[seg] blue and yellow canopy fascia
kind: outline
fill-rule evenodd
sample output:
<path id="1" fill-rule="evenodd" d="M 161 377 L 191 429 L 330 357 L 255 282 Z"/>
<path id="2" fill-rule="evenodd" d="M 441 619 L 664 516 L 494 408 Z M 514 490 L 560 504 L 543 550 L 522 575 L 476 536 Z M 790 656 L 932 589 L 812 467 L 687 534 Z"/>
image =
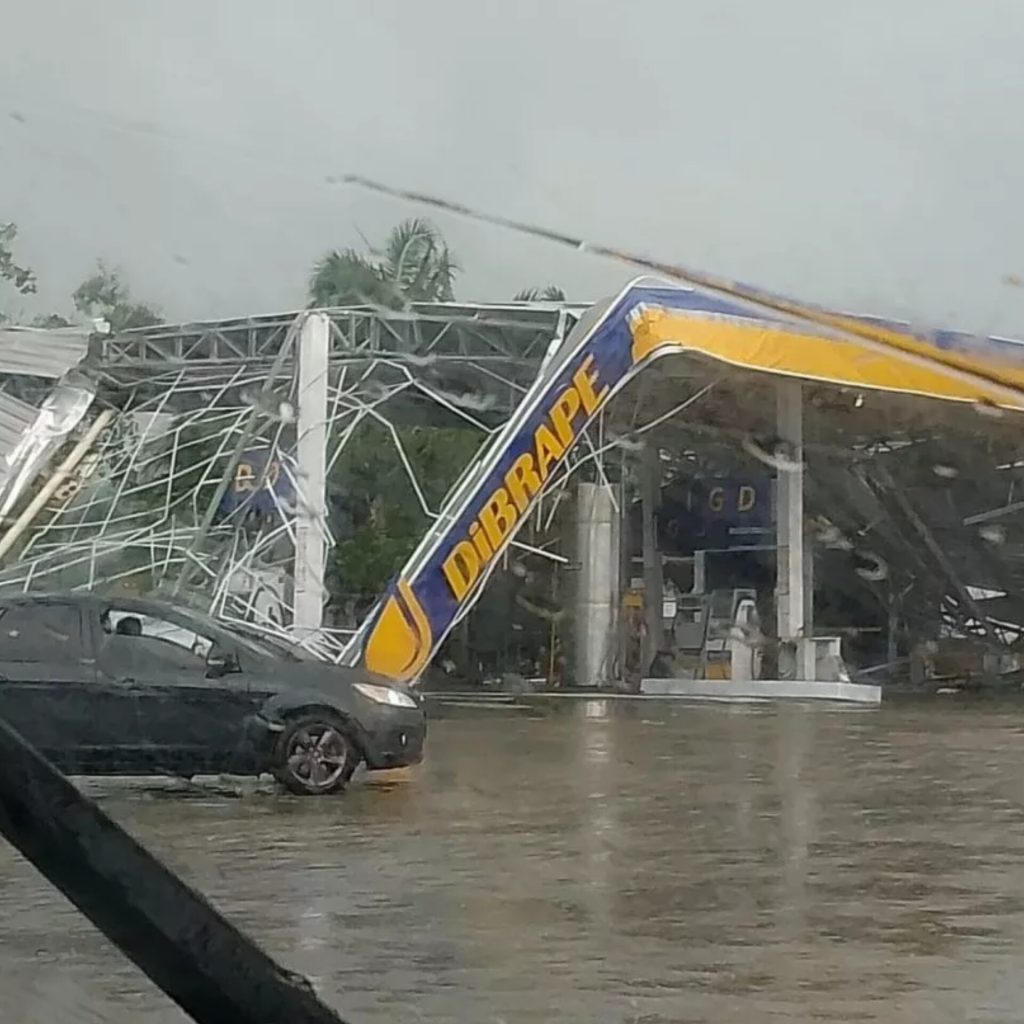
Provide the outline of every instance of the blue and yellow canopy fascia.
<path id="1" fill-rule="evenodd" d="M 589 313 L 545 366 L 520 408 L 483 454 L 472 484 L 444 513 L 381 602 L 374 616 L 357 638 L 363 664 L 372 672 L 400 681 L 411 681 L 422 671 L 454 625 L 476 599 L 491 570 L 576 440 L 605 403 L 642 368 L 671 353 L 690 353 L 743 369 L 834 385 L 1024 410 L 1024 348 L 1011 342 L 952 334 L 918 335 L 888 323 L 785 305 L 643 279 L 631 284 L 602 310 Z"/>
<path id="2" fill-rule="evenodd" d="M 657 306 L 635 308 L 630 318 L 635 365 L 656 354 L 689 351 L 741 368 L 839 386 L 886 391 L 952 401 L 988 403 L 1024 411 L 1024 370 L 1007 358 L 1017 356 L 1008 343 L 992 340 L 989 354 L 945 349 L 930 341 L 883 327 L 871 327 L 871 337 L 852 337 L 800 324 L 699 313 L 691 310 Z M 854 318 L 834 317 L 835 324 L 861 329 L 864 324 Z M 1020 359 L 1024 359 L 1024 346 L 1020 346 Z"/>

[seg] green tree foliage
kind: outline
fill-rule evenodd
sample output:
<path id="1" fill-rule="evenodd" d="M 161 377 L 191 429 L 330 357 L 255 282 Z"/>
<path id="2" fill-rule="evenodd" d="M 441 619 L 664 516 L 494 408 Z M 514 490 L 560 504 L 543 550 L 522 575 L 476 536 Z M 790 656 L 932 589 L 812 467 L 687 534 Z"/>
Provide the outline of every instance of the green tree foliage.
<path id="1" fill-rule="evenodd" d="M 72 322 L 61 314 L 53 313 L 50 314 L 38 315 L 32 319 L 31 326 L 36 328 L 51 329 L 67 328 L 72 326 Z"/>
<path id="2" fill-rule="evenodd" d="M 98 260 L 95 272 L 78 286 L 73 293 L 72 298 L 75 308 L 80 314 L 92 318 L 102 318 L 106 320 L 114 333 L 163 322 L 159 310 L 148 304 L 135 301 L 119 270 L 107 266 L 103 261 Z"/>
<path id="3" fill-rule="evenodd" d="M 182 428 L 175 437 L 173 467 L 169 457 L 165 464 L 157 463 L 157 474 L 168 482 L 164 494 L 169 511 L 180 522 L 194 525 L 201 520 L 214 496 L 219 482 L 227 471 L 239 437 L 236 416 L 223 414 L 211 416 Z M 231 429 L 231 435 L 226 440 L 224 434 Z"/>
<path id="4" fill-rule="evenodd" d="M 513 297 L 513 301 L 522 302 L 549 301 L 556 302 L 565 302 L 567 298 L 565 292 L 557 286 L 550 285 L 541 289 L 535 287 L 521 290 Z"/>
<path id="5" fill-rule="evenodd" d="M 368 304 L 398 309 L 410 302 L 452 301 L 454 284 L 459 268 L 444 239 L 433 225 L 421 219 L 411 219 L 401 223 L 391 232 L 382 251 L 371 250 L 367 256 L 351 248 L 329 251 L 315 264 L 310 281 L 310 306 L 339 306 Z"/>
<path id="6" fill-rule="evenodd" d="M 110 481 L 110 498 L 117 492 L 121 514 L 139 515 L 140 520 L 154 525 L 165 512 L 180 527 L 190 527 L 199 523 L 214 497 L 219 482 L 226 472 L 239 435 L 235 412 L 214 410 L 200 420 L 181 425 L 171 431 L 148 435 L 133 417 L 117 417 L 110 428 L 111 436 L 105 449 L 107 461 L 104 472 Z"/>
<path id="7" fill-rule="evenodd" d="M 10 286 L 20 295 L 27 295 L 35 293 L 37 289 L 37 279 L 32 269 L 19 263 L 15 257 L 14 248 L 18 234 L 18 227 L 14 222 L 0 223 L 0 282 Z M 0 322 L 6 321 L 7 316 L 0 310 Z"/>
<path id="8" fill-rule="evenodd" d="M 79 314 L 92 318 L 101 317 L 107 320 L 115 332 L 162 322 L 159 311 L 151 305 L 134 301 L 119 272 L 98 261 L 96 271 L 79 286 L 72 295 L 73 304 Z M 0 223 L 0 285 L 5 284 L 22 296 L 37 293 L 38 280 L 34 271 L 17 260 L 14 251 L 19 232 L 15 222 Z M 58 313 L 36 315 L 31 321 L 32 327 L 53 329 L 71 327 L 72 320 Z M 10 318 L 0 309 L 0 323 Z"/>
<path id="9" fill-rule="evenodd" d="M 377 596 L 418 543 L 430 522 L 420 504 L 389 429 L 376 420 L 366 420 L 345 447 L 329 479 L 336 543 L 331 553 L 328 582 L 332 593 L 368 600 Z M 458 427 L 416 427 L 395 427 L 400 442 L 420 484 L 429 507 L 436 513 L 450 489 L 469 463 L 484 439 L 478 430 Z"/>

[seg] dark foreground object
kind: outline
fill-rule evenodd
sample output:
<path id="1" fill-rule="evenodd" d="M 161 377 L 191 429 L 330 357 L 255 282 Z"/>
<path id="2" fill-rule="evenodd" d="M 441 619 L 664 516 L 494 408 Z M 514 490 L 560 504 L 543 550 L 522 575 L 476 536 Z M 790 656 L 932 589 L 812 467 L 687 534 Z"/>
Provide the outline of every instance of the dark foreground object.
<path id="1" fill-rule="evenodd" d="M 0 721 L 0 832 L 160 988 L 200 1024 L 339 1024 L 341 1019 L 318 999 L 307 980 L 283 969 L 119 827 L 6 724 Z"/>
<path id="2" fill-rule="evenodd" d="M 228 626 L 189 609 L 157 601 L 76 593 L 51 595 L 25 594 L 0 597 L 0 717 L 63 772 L 70 775 L 215 774 L 257 775 L 272 772 L 284 786 L 299 794 L 323 796 L 343 789 L 360 761 L 370 770 L 408 766 L 421 760 L 427 724 L 417 694 L 364 672 L 319 661 L 295 645 Z"/>

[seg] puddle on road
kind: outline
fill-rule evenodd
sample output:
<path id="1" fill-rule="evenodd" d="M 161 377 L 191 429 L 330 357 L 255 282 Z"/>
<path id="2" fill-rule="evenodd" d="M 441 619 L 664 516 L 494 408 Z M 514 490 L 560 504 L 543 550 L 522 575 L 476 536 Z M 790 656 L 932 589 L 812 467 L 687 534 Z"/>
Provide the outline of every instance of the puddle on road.
<path id="1" fill-rule="evenodd" d="M 268 780 L 199 780 L 195 785 L 149 780 L 86 780 L 84 788 L 288 966 L 312 976 L 327 999 L 351 1020 L 657 1022 L 751 1020 L 1005 1021 L 1021 1017 L 1024 987 L 1017 969 L 1023 940 L 1024 800 L 1019 781 L 1020 706 L 892 705 L 861 715 L 820 708 L 737 708 L 594 700 L 533 716 L 480 712 L 432 721 L 428 762 L 413 771 L 356 779 L 343 799 L 307 800 L 283 794 Z M 180 1024 L 184 1019 L 22 861 L 7 849 L 0 851 L 0 1005 L 27 1007 L 20 1021 L 94 1020 Z"/>

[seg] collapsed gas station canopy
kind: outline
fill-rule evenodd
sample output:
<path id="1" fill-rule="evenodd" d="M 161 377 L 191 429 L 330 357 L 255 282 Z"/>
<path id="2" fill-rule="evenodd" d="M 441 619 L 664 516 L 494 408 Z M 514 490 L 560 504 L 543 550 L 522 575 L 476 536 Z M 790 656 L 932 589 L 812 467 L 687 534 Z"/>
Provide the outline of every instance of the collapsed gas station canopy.
<path id="1" fill-rule="evenodd" d="M 650 353 L 677 350 L 701 355 L 741 368 L 851 388 L 868 389 L 958 401 L 988 403 L 1008 408 L 1024 409 L 1024 344 L 1008 339 L 976 336 L 949 330 L 919 332 L 901 324 L 870 317 L 835 314 L 785 303 L 785 308 L 651 279 L 635 281 L 618 301 L 633 337 L 635 359 Z"/>
<path id="2" fill-rule="evenodd" d="M 914 334 L 888 323 L 830 313 L 740 290 L 676 284 L 642 277 L 626 286 L 616 297 L 589 310 L 567 337 L 552 345 L 531 388 L 503 430 L 492 439 L 410 559 L 382 603 L 349 648 L 349 657 L 363 657 L 368 668 L 394 678 L 412 678 L 422 669 L 461 616 L 474 603 L 498 559 L 545 486 L 590 423 L 631 380 L 668 355 L 697 356 L 744 370 L 786 379 L 1001 408 L 1024 409 L 1024 372 L 1007 357 L 1017 353 L 1013 344 L 956 336 Z M 791 550 L 803 531 L 803 487 L 787 486 L 786 520 Z M 803 430 L 800 409 L 787 410 L 790 426 L 778 434 L 796 433 L 802 460 Z M 793 405 L 793 391 L 788 390 L 778 409 Z M 800 603 L 797 585 L 790 588 L 794 607 Z M 642 376 L 660 376 L 655 369 Z"/>

